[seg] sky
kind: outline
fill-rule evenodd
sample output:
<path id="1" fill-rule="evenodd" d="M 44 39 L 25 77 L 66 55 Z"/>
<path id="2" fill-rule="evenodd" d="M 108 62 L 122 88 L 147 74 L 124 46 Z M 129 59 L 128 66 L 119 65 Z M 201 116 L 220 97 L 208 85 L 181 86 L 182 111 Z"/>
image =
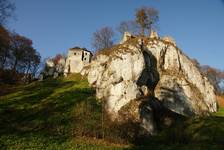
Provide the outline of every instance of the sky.
<path id="1" fill-rule="evenodd" d="M 10 29 L 33 40 L 34 48 L 41 53 L 42 58 L 51 57 L 59 53 L 66 54 L 68 49 L 75 46 L 84 47 L 90 50 L 94 49 L 91 47 L 92 40 L 92 36 L 95 31 L 105 26 L 109 26 L 115 29 L 121 21 L 134 20 L 135 12 L 137 8 L 144 6 L 155 7 L 159 12 L 160 17 L 159 24 L 158 33 L 161 37 L 168 35 L 174 38 L 179 48 L 186 54 L 192 58 L 196 58 L 202 65 L 208 65 L 224 70 L 224 0 L 13 0 L 16 5 L 15 15 L 17 19 L 12 19 L 8 24 Z M 120 36 L 117 32 L 116 41 L 120 41 Z"/>

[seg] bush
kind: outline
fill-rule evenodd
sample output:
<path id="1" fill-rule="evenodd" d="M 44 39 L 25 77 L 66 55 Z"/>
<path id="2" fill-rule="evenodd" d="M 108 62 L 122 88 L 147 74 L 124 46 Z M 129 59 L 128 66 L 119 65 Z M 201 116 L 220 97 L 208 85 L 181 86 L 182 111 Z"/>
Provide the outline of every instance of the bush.
<path id="1" fill-rule="evenodd" d="M 138 140 L 140 133 L 138 132 L 143 130 L 144 129 L 140 129 L 140 125 L 137 123 L 132 122 L 131 120 L 124 123 L 112 122 L 109 118 L 109 116 L 104 112 L 102 115 L 102 108 L 100 104 L 93 100 L 87 100 L 79 103 L 75 105 L 74 111 L 73 114 L 73 121 L 74 126 L 72 132 L 73 136 L 78 137 L 86 137 L 90 138 L 103 139 L 106 141 L 113 143 L 123 144 L 134 143 Z"/>

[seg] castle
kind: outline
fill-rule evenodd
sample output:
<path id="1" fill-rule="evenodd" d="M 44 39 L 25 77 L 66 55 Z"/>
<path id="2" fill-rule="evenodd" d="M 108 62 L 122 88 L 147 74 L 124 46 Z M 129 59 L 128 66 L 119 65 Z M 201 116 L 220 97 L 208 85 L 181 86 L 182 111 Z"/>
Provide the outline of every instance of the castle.
<path id="1" fill-rule="evenodd" d="M 88 65 L 91 61 L 92 56 L 93 56 L 91 52 L 84 48 L 76 47 L 69 49 L 65 65 L 64 74 L 65 76 L 70 73 L 80 73 L 84 66 Z"/>

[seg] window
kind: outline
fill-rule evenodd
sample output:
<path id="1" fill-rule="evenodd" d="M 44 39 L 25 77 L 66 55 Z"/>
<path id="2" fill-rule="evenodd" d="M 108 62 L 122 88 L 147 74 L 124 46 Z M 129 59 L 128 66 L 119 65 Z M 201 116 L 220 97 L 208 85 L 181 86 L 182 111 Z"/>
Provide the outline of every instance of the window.
<path id="1" fill-rule="evenodd" d="M 87 55 L 87 52 L 84 54 Z"/>
<path id="2" fill-rule="evenodd" d="M 83 59 L 86 60 L 86 58 Z"/>
<path id="3" fill-rule="evenodd" d="M 76 53 L 73 54 L 76 55 Z"/>

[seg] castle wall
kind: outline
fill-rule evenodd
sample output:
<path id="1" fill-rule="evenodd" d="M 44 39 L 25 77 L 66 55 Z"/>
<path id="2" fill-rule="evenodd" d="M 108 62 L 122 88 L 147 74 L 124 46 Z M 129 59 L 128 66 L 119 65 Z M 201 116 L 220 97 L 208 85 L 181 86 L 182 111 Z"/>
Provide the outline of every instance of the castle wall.
<path id="1" fill-rule="evenodd" d="M 82 50 L 83 49 L 70 49 L 68 52 L 68 54 L 65 67 L 64 74 L 67 75 L 69 73 L 80 73 L 84 66 L 90 63 L 91 59 L 91 55 L 92 56 L 90 52 Z"/>

